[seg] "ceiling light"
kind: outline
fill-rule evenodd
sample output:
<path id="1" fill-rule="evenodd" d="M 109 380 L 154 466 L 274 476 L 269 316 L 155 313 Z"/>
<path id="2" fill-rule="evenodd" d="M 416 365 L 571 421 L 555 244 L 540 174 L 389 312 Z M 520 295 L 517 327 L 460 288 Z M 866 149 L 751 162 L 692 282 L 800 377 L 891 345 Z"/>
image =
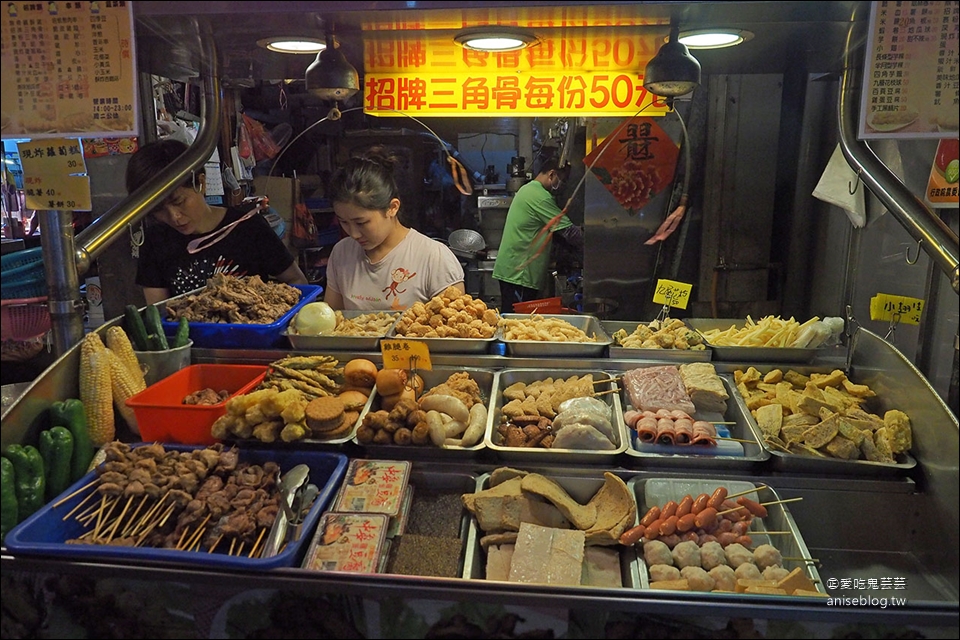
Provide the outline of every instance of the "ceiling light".
<path id="1" fill-rule="evenodd" d="M 748 30 L 738 29 L 700 29 L 687 31 L 680 33 L 678 40 L 691 49 L 712 49 L 733 46 L 737 45 L 753 38 L 754 34 Z"/>
<path id="2" fill-rule="evenodd" d="M 324 41 L 316 38 L 302 37 L 280 36 L 258 40 L 257 44 L 274 52 L 300 54 L 317 53 L 327 47 Z"/>
<path id="3" fill-rule="evenodd" d="M 336 47 L 332 27 L 326 33 L 326 48 L 318 53 L 317 58 L 307 69 L 305 75 L 305 86 L 307 91 L 323 99 L 334 100 L 345 100 L 357 93 L 360 88 L 359 76 L 357 70 L 346 59 L 342 52 Z"/>
<path id="4" fill-rule="evenodd" d="M 643 86 L 653 94 L 663 97 L 677 97 L 691 92 L 700 84 L 701 76 L 701 65 L 689 52 L 686 46 L 678 41 L 679 29 L 675 24 L 671 29 L 669 38 L 647 65 L 644 74 Z"/>
<path id="5" fill-rule="evenodd" d="M 536 36 L 526 30 L 513 27 L 503 27 L 496 25 L 488 25 L 486 26 L 474 27 L 461 30 L 454 38 L 455 42 L 466 48 L 479 51 L 492 52 L 502 52 L 519 50 L 535 44 L 537 40 Z"/>

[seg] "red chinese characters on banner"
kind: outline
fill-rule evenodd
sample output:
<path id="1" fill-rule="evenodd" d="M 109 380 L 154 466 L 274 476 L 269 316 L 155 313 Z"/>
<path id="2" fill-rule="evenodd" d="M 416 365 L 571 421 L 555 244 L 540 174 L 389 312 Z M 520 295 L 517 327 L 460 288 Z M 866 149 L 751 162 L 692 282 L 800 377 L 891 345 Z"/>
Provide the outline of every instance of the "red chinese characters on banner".
<path id="1" fill-rule="evenodd" d="M 584 158 L 585 164 L 622 206 L 633 216 L 655 196 L 670 185 L 673 181 L 679 149 L 669 135 L 649 117 L 635 117 L 617 129 Z"/>

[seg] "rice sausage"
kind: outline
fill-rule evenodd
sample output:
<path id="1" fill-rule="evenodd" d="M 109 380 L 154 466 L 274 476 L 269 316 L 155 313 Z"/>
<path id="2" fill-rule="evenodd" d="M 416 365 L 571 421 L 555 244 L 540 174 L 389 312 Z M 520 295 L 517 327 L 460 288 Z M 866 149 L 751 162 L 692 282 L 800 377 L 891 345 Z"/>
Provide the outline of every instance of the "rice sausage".
<path id="1" fill-rule="evenodd" d="M 706 530 L 712 529 L 716 523 L 717 517 L 717 509 L 712 507 L 707 507 L 707 508 L 695 515 L 695 525 L 699 528 Z"/>
<path id="2" fill-rule="evenodd" d="M 646 528 L 643 524 L 637 525 L 627 530 L 620 536 L 619 540 L 620 544 L 627 546 L 632 546 L 639 542 L 644 535 Z"/>
<path id="3" fill-rule="evenodd" d="M 710 497 L 707 503 L 707 506 L 719 510 L 727 496 L 728 490 L 724 487 L 718 487 Z"/>
<path id="4" fill-rule="evenodd" d="M 668 536 L 676 532 L 678 519 L 676 515 L 673 515 L 662 521 L 659 530 L 661 536 Z"/>
<path id="5" fill-rule="evenodd" d="M 644 525 L 645 527 L 649 527 L 655 520 L 659 519 L 661 511 L 659 506 L 652 506 L 640 521 L 640 524 Z"/>
<path id="6" fill-rule="evenodd" d="M 701 493 L 695 498 L 691 507 L 691 513 L 697 514 L 707 507 L 710 496 L 705 493 Z"/>
<path id="7" fill-rule="evenodd" d="M 677 519 L 678 520 L 676 528 L 678 532 L 683 533 L 691 530 L 695 528 L 695 522 L 696 514 L 689 513 Z"/>
<path id="8" fill-rule="evenodd" d="M 672 500 L 665 503 L 661 509 L 661 519 L 666 519 L 676 514 L 678 503 Z"/>
<path id="9" fill-rule="evenodd" d="M 766 507 L 759 503 L 744 496 L 737 497 L 737 503 L 748 510 L 752 516 L 763 518 L 767 516 L 768 514 Z"/>

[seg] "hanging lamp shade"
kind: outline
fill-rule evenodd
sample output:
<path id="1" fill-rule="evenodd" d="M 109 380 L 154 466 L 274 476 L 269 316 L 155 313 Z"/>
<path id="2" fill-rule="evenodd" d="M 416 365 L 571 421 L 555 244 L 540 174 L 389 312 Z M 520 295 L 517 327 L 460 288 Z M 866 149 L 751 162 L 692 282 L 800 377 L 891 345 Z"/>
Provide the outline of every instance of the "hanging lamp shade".
<path id="1" fill-rule="evenodd" d="M 326 48 L 319 52 L 315 60 L 307 69 L 305 75 L 305 85 L 307 91 L 323 99 L 340 101 L 345 100 L 354 95 L 360 88 L 359 76 L 357 70 L 346 59 L 340 50 L 336 48 L 332 31 L 328 31 L 326 38 Z"/>
<path id="2" fill-rule="evenodd" d="M 668 40 L 646 66 L 643 85 L 649 92 L 662 97 L 674 97 L 684 95 L 691 92 L 701 83 L 701 65 L 689 52 L 687 46 L 679 42 L 679 25 L 673 25 Z"/>

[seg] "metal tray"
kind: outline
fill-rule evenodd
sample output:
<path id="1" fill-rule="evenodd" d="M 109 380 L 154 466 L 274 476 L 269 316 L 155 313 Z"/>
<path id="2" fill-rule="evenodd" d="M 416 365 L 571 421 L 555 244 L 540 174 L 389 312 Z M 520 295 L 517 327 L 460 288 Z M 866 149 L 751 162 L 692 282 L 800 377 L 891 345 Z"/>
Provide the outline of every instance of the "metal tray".
<path id="1" fill-rule="evenodd" d="M 294 350 L 340 350 L 363 351 L 378 351 L 379 340 L 389 332 L 392 326 L 385 329 L 381 336 L 345 336 L 335 335 L 307 336 L 289 332 L 289 324 L 282 334 L 288 339 Z M 377 312 L 360 310 L 345 310 L 341 312 L 345 318 L 350 319 Z M 383 313 L 394 315 L 394 324 L 399 317 L 401 313 L 384 310 Z"/>
<path id="2" fill-rule="evenodd" d="M 429 338 L 399 335 L 396 332 L 396 322 L 387 333 L 386 338 L 392 338 L 410 340 L 414 340 L 425 343 L 431 353 L 488 354 L 492 344 L 497 341 L 500 331 L 499 326 L 492 337 L 476 339 L 472 338 Z"/>
<path id="3" fill-rule="evenodd" d="M 484 580 L 485 576 L 486 554 L 480 543 L 480 538 L 486 534 L 479 529 L 476 518 L 466 512 L 468 520 L 468 527 L 462 578 L 467 579 Z M 573 498 L 581 504 L 586 504 L 603 485 L 605 480 L 601 474 L 596 477 L 575 477 L 543 473 L 556 482 Z M 639 588 L 639 571 L 636 565 L 638 561 L 633 550 L 619 546 L 613 547 L 620 551 L 621 580 L 625 588 Z M 479 492 L 488 488 L 490 474 L 483 474 L 477 478 L 475 492 Z M 582 586 L 581 588 L 590 589 L 598 587 Z"/>
<path id="4" fill-rule="evenodd" d="M 611 344 L 612 340 L 602 326 L 598 318 L 591 315 L 577 315 L 541 314 L 546 319 L 554 318 L 566 321 L 588 335 L 595 334 L 597 338 L 596 342 L 564 342 L 521 340 L 509 340 L 501 337 L 509 355 L 519 357 L 592 357 L 603 356 L 607 347 Z M 521 314 L 510 313 L 501 315 L 503 319 L 522 319 L 529 318 L 531 314 Z M 499 335 L 503 335 L 501 326 Z"/>
<path id="5" fill-rule="evenodd" d="M 616 389 L 615 382 L 610 374 L 600 371 L 561 369 L 553 370 L 531 369 L 505 369 L 496 373 L 492 395 L 491 408 L 484 440 L 486 447 L 496 454 L 498 458 L 505 461 L 512 460 L 547 462 L 588 463 L 599 463 L 612 467 L 617 456 L 625 451 L 628 445 L 628 440 L 618 393 L 610 393 L 600 396 L 611 408 L 611 418 L 617 440 L 614 449 L 608 450 L 560 449 L 516 447 L 507 447 L 496 443 L 497 428 L 501 423 L 501 409 L 504 403 L 502 391 L 516 382 L 530 383 L 550 377 L 567 379 L 572 375 L 581 377 L 592 372 L 595 380 L 608 380 L 603 384 L 599 384 L 594 387 L 598 392 Z"/>
<path id="6" fill-rule="evenodd" d="M 732 445 L 740 445 L 742 450 L 738 453 L 734 452 L 735 446 L 729 449 L 697 446 L 667 446 L 654 444 L 640 443 L 633 428 L 625 427 L 629 438 L 629 444 L 626 450 L 629 466 L 656 467 L 674 467 L 678 465 L 689 464 L 704 469 L 751 469 L 770 458 L 770 452 L 758 441 L 756 433 L 750 424 L 750 416 L 742 402 L 738 403 L 733 400 L 735 391 L 732 379 L 726 373 L 719 376 L 729 396 L 726 414 L 696 412 L 692 417 L 713 422 L 728 422 L 727 427 L 730 433 L 730 437 L 750 441 L 741 443 L 731 442 Z M 620 392 L 621 406 L 625 412 L 631 407 L 624 391 Z M 658 447 L 662 447 L 662 452 L 658 451 Z"/>
<path id="7" fill-rule="evenodd" d="M 734 385 L 729 402 L 737 403 L 755 437 L 769 455 L 769 459 L 775 469 L 783 471 L 822 474 L 885 476 L 899 475 L 914 468 L 918 462 L 908 453 L 897 454 L 897 463 L 886 463 L 863 460 L 847 460 L 836 458 L 822 458 L 782 452 L 769 446 L 763 438 L 762 433 L 739 390 Z"/>
<path id="8" fill-rule="evenodd" d="M 708 339 L 704 336 L 704 342 L 713 353 L 713 360 L 722 361 L 753 362 L 807 363 L 815 358 L 822 349 L 771 347 L 720 346 L 710 343 Z M 689 326 L 700 333 L 716 329 L 725 330 L 732 326 L 743 327 L 745 323 L 745 319 L 714 319 L 693 318 L 685 320 Z"/>
<path id="9" fill-rule="evenodd" d="M 617 345 L 612 337 L 620 328 L 632 335 L 638 326 L 645 323 L 637 321 L 621 321 L 601 320 L 601 326 L 611 338 L 611 343 L 609 347 L 609 358 L 656 360 L 687 362 L 704 361 L 710 361 L 712 357 L 711 348 L 699 350 L 664 348 L 630 348 Z"/>
<path id="10" fill-rule="evenodd" d="M 438 459 L 447 460 L 473 456 L 487 446 L 482 438 L 477 444 L 471 447 L 436 447 L 432 443 L 425 445 L 363 444 L 369 455 L 402 459 Z M 425 391 L 445 382 L 453 373 L 466 372 L 477 382 L 487 407 L 488 414 L 487 421 L 488 429 L 492 413 L 491 406 L 492 391 L 496 375 L 494 370 L 473 368 L 439 367 L 430 370 L 419 370 L 418 374 L 423 378 Z M 374 388 L 358 422 L 358 427 L 368 412 L 380 410 L 380 398 Z M 354 432 L 349 438 L 359 445 Z"/>
<path id="11" fill-rule="evenodd" d="M 756 494 L 748 494 L 750 498 L 761 503 L 767 503 L 781 500 L 780 495 L 769 486 L 740 481 L 721 481 L 713 479 L 661 478 L 642 478 L 636 477 L 627 482 L 638 503 L 637 524 L 652 506 L 661 506 L 671 500 L 680 502 L 687 493 L 695 497 L 701 493 L 711 494 L 720 486 L 726 487 L 730 494 L 761 487 Z M 764 519 L 753 518 L 748 535 L 752 536 L 754 548 L 762 544 L 770 544 L 778 549 L 784 558 L 801 558 L 813 559 L 787 506 L 783 504 L 767 505 L 768 514 Z M 827 593 L 816 566 L 816 562 L 785 559 L 782 565 L 784 569 L 790 570 L 801 566 L 820 593 Z M 636 546 L 637 562 L 633 565 L 639 573 L 631 579 L 642 588 L 649 588 L 649 576 L 641 545 Z M 790 531 L 789 535 L 765 535 L 765 531 Z"/>

